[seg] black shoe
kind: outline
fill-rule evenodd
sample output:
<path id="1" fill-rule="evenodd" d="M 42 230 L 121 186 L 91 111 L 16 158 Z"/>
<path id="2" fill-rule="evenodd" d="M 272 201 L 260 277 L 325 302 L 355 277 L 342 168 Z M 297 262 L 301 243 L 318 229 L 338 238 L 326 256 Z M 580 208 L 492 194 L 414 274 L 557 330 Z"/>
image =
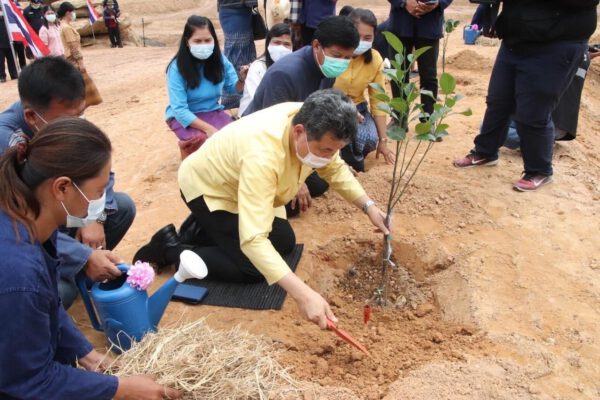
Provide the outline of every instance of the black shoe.
<path id="1" fill-rule="evenodd" d="M 136 253 L 133 260 L 134 262 L 139 260 L 155 264 L 159 272 L 163 268 L 169 265 L 173 264 L 173 260 L 169 260 L 166 254 L 168 249 L 180 246 L 181 242 L 174 225 L 173 224 L 169 224 L 158 231 L 153 235 L 149 243 L 140 248 Z"/>
<path id="2" fill-rule="evenodd" d="M 6 78 L 0 78 L 0 83 L 5 83 L 6 82 Z"/>

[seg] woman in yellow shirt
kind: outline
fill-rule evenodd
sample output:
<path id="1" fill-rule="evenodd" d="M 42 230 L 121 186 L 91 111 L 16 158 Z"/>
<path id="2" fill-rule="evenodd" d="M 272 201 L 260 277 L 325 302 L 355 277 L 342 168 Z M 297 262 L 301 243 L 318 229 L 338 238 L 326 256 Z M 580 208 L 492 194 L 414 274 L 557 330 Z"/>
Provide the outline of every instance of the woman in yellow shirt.
<path id="1" fill-rule="evenodd" d="M 85 97 L 86 107 L 100 104 L 103 100 L 96 86 L 88 74 L 85 66 L 83 62 L 83 57 L 81 50 L 80 36 L 77 30 L 71 24 L 76 18 L 75 7 L 69 2 L 63 2 L 58 8 L 57 15 L 61 22 L 61 38 L 64 48 L 64 55 L 67 60 L 77 67 L 83 76 L 85 85 Z"/>
<path id="2" fill-rule="evenodd" d="M 355 140 L 342 149 L 341 156 L 351 167 L 360 172 L 364 172 L 364 159 L 372 150 L 377 150 L 376 156 L 382 155 L 389 164 L 394 162 L 394 153 L 387 148 L 386 123 L 386 114 L 376 107 L 381 102 L 373 96 L 377 93 L 368 84 L 377 83 L 384 87 L 385 83 L 383 72 L 383 60 L 378 51 L 372 48 L 374 38 L 377 25 L 377 19 L 371 11 L 366 9 L 356 8 L 348 16 L 354 23 L 359 33 L 360 39 L 359 46 L 355 49 L 353 58 L 348 68 L 341 76 L 337 77 L 334 87 L 340 90 L 352 98 L 361 117 L 361 121 L 358 126 L 358 130 Z M 365 92 L 368 88 L 369 102 L 365 99 Z"/>
<path id="3" fill-rule="evenodd" d="M 294 248 L 295 238 L 292 228 L 286 219 L 284 205 L 294 198 L 307 177 L 314 171 L 345 199 L 363 210 L 375 226 L 386 234 L 385 215 L 368 196 L 339 155 L 339 150 L 351 141 L 356 132 L 356 109 L 349 98 L 338 91 L 329 89 L 315 92 L 303 103 L 282 103 L 251 114 L 226 126 L 182 162 L 178 175 L 179 186 L 185 201 L 198 223 L 214 244 L 193 248 L 207 264 L 210 278 L 228 281 L 248 282 L 266 279 L 269 284 L 277 283 L 295 299 L 304 316 L 325 329 L 328 318 L 336 320 L 326 301 L 292 272 L 281 256 Z"/>

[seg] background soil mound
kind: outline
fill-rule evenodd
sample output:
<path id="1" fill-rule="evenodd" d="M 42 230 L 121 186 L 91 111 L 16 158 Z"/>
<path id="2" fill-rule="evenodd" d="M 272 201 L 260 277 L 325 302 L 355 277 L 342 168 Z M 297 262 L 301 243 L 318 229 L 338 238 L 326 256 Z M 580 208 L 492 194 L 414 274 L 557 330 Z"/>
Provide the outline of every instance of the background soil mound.
<path id="1" fill-rule="evenodd" d="M 456 54 L 448 57 L 447 61 L 447 65 L 451 65 L 453 68 L 461 70 L 477 70 L 486 69 L 491 70 L 493 65 L 493 61 L 479 54 L 473 50 L 461 50 Z"/>

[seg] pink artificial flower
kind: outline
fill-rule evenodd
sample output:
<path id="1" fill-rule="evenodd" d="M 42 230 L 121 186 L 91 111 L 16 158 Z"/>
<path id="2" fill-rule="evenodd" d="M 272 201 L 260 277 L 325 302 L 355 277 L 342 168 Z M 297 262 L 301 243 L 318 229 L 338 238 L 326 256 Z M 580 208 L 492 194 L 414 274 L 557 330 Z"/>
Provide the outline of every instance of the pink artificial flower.
<path id="1" fill-rule="evenodd" d="M 141 291 L 145 290 L 152 284 L 155 274 L 153 269 L 150 264 L 146 262 L 136 261 L 136 263 L 130 267 L 127 273 L 128 276 L 126 281 L 131 287 Z"/>

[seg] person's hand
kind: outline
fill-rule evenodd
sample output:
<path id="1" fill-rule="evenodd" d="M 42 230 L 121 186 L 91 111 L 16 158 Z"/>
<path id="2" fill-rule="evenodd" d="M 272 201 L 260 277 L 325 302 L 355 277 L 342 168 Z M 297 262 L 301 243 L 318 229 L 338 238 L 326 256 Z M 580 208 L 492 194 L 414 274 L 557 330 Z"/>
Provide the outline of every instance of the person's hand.
<path id="1" fill-rule="evenodd" d="M 204 131 L 207 135 L 207 137 L 210 137 L 217 132 L 218 132 L 218 129 L 212 125 L 211 125 L 207 123 L 207 126 L 205 130 L 204 128 Z"/>
<path id="2" fill-rule="evenodd" d="M 291 202 L 291 208 L 295 210 L 297 206 L 303 213 L 311 206 L 312 199 L 310 193 L 306 184 L 304 182 L 300 188 L 296 196 Z"/>
<path id="3" fill-rule="evenodd" d="M 84 270 L 87 276 L 94 281 L 103 281 L 107 279 L 113 279 L 122 275 L 122 271 L 117 268 L 115 264 L 124 262 L 122 260 L 111 252 L 106 250 L 93 250 L 87 262 L 84 267 Z"/>
<path id="4" fill-rule="evenodd" d="M 243 65 L 240 67 L 239 74 L 239 81 L 243 83 L 246 80 L 249 69 L 249 65 Z"/>
<path id="5" fill-rule="evenodd" d="M 294 22 L 290 24 L 290 25 L 292 33 L 293 47 L 295 49 L 302 47 L 302 37 L 301 33 L 302 29 L 301 28 L 301 24 L 297 22 Z"/>
<path id="6" fill-rule="evenodd" d="M 395 153 L 388 148 L 387 145 L 386 141 L 382 140 L 379 140 L 379 141 L 376 152 L 376 158 L 377 160 L 381 154 L 384 158 L 385 162 L 389 164 L 393 164 L 395 161 Z"/>
<path id="7" fill-rule="evenodd" d="M 598 50 L 593 52 L 591 51 L 589 52 L 589 56 L 590 60 L 594 60 L 592 59 L 596 58 L 600 56 L 600 50 Z"/>
<path id="8" fill-rule="evenodd" d="M 156 377 L 152 375 L 134 375 L 136 376 L 124 377 L 120 377 L 117 390 L 113 398 L 115 400 L 153 400 L 174 399 L 178 399 L 183 396 L 183 392 L 157 383 L 156 381 Z"/>
<path id="9" fill-rule="evenodd" d="M 82 243 L 94 249 L 102 248 L 106 248 L 106 241 L 104 227 L 103 225 L 97 222 L 95 222 L 83 227 L 78 229 L 76 235 L 76 239 Z"/>
<path id="10" fill-rule="evenodd" d="M 426 4 L 423 2 L 419 2 L 417 8 L 417 14 L 420 16 L 424 15 L 432 11 L 436 8 L 438 7 L 439 3 L 440 2 L 438 2 L 431 4 Z"/>
<path id="11" fill-rule="evenodd" d="M 407 0 L 405 4 L 405 8 L 408 13 L 417 18 L 421 17 L 420 16 L 418 9 L 419 5 L 418 1 L 416 0 Z"/>
<path id="12" fill-rule="evenodd" d="M 386 227 L 385 223 L 387 215 L 383 212 L 377 207 L 377 206 L 373 205 L 367 208 L 367 214 L 372 224 L 376 227 L 378 231 L 380 231 L 385 235 L 390 235 L 390 230 Z"/>
<path id="13" fill-rule="evenodd" d="M 365 119 L 363 115 L 359 112 L 357 110 L 357 118 L 358 124 L 362 124 L 363 123 Z"/>
<path id="14" fill-rule="evenodd" d="M 102 354 L 96 351 L 97 350 L 93 350 L 84 357 L 79 359 L 78 362 L 85 370 L 91 371 L 102 372 L 106 371 L 111 364 L 115 360 L 108 354 Z"/>
<path id="15" fill-rule="evenodd" d="M 315 323 L 322 329 L 327 329 L 327 318 L 337 323 L 337 320 L 326 300 L 318 293 L 307 286 L 305 292 L 298 298 L 296 300 L 301 313 L 306 319 Z"/>

